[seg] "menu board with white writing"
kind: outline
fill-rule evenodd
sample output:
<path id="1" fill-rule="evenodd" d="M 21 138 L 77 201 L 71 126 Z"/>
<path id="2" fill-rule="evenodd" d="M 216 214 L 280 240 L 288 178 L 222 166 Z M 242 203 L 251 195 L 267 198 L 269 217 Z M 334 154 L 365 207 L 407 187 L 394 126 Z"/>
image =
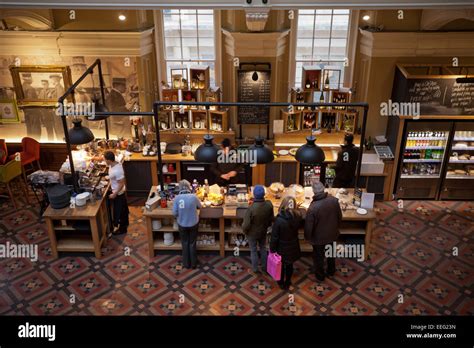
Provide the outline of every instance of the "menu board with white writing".
<path id="1" fill-rule="evenodd" d="M 414 79 L 407 79 L 404 102 L 415 103 L 420 103 L 420 115 L 474 115 L 474 83 L 457 83 L 455 78 L 434 78 Z"/>
<path id="2" fill-rule="evenodd" d="M 238 72 L 238 102 L 270 102 L 270 70 L 257 70 L 258 79 L 255 82 L 252 77 L 256 71 L 240 70 Z M 269 121 L 270 107 L 250 106 L 238 106 L 238 124 L 267 124 Z"/>

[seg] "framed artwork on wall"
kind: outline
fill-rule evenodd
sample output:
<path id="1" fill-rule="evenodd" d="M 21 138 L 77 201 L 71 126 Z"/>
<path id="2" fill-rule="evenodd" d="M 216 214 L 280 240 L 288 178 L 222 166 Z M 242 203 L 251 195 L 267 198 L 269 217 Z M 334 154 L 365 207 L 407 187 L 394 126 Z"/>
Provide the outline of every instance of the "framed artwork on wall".
<path id="1" fill-rule="evenodd" d="M 19 106 L 55 106 L 58 100 L 72 84 L 70 68 L 67 66 L 28 66 L 10 66 L 10 70 Z M 67 101 L 72 102 L 71 96 Z"/>
<path id="2" fill-rule="evenodd" d="M 19 111 L 18 110 L 17 104 L 15 99 L 0 99 L 0 123 L 20 123 Z"/>

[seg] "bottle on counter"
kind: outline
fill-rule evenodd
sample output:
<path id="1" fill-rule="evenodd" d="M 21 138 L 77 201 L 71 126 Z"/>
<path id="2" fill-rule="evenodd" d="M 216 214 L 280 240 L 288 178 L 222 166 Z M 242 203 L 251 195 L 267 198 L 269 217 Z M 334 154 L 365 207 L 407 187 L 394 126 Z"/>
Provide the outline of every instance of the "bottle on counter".
<path id="1" fill-rule="evenodd" d="M 192 185 L 192 189 L 193 193 L 196 193 L 199 186 L 197 179 L 194 179 Z"/>
<path id="2" fill-rule="evenodd" d="M 205 195 L 206 197 L 209 193 L 209 186 L 208 179 L 205 179 L 204 182 L 204 189 Z"/>

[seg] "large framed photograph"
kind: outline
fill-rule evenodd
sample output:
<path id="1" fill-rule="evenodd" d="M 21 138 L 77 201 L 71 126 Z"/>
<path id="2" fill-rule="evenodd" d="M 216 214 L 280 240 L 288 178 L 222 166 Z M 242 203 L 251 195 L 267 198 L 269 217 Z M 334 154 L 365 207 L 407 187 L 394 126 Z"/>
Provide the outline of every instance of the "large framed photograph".
<path id="1" fill-rule="evenodd" d="M 72 84 L 70 68 L 67 66 L 51 66 L 10 66 L 10 69 L 15 90 L 17 97 L 18 106 L 55 106 L 58 100 Z M 68 97 L 68 101 L 72 102 L 72 97 Z"/>
<path id="2" fill-rule="evenodd" d="M 20 119 L 17 104 L 15 99 L 0 99 L 0 123 L 20 123 Z"/>

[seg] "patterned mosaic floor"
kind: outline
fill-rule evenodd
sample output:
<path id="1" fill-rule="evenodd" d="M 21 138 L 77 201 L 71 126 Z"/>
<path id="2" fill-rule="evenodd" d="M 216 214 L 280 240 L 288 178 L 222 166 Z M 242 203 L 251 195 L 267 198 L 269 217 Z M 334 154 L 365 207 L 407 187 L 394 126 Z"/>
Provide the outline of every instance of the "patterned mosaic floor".
<path id="1" fill-rule="evenodd" d="M 99 261 L 90 255 L 68 256 L 52 261 L 45 223 L 38 223 L 36 207 L 28 206 L 16 212 L 6 200 L 0 200 L 0 245 L 8 242 L 20 244 L 35 243 L 39 245 L 40 258 L 35 264 L 26 259 L 0 259 L 0 314 L 19 315 L 297 315 L 474 315 L 474 202 L 406 202 L 403 214 L 397 211 L 395 202 L 377 203 L 378 215 L 373 236 L 372 259 L 362 263 L 346 259 L 337 259 L 337 276 L 319 283 L 310 272 L 311 259 L 305 256 L 297 263 L 293 283 L 294 302 L 289 301 L 289 293 L 281 291 L 269 277 L 248 275 L 249 255 L 222 258 L 217 255 L 199 255 L 202 268 L 197 270 L 182 269 L 179 254 L 160 255 L 150 260 L 147 253 L 144 222 L 141 218 L 141 210 L 138 206 L 131 209 L 131 224 L 128 235 L 112 238 L 103 250 L 104 258 Z M 124 256 L 123 249 L 127 246 L 131 247 L 131 256 Z M 458 256 L 453 256 L 453 247 L 458 247 Z M 399 294 L 403 294 L 403 303 L 399 303 Z M 75 303 L 70 303 L 72 293 L 75 297 Z"/>

